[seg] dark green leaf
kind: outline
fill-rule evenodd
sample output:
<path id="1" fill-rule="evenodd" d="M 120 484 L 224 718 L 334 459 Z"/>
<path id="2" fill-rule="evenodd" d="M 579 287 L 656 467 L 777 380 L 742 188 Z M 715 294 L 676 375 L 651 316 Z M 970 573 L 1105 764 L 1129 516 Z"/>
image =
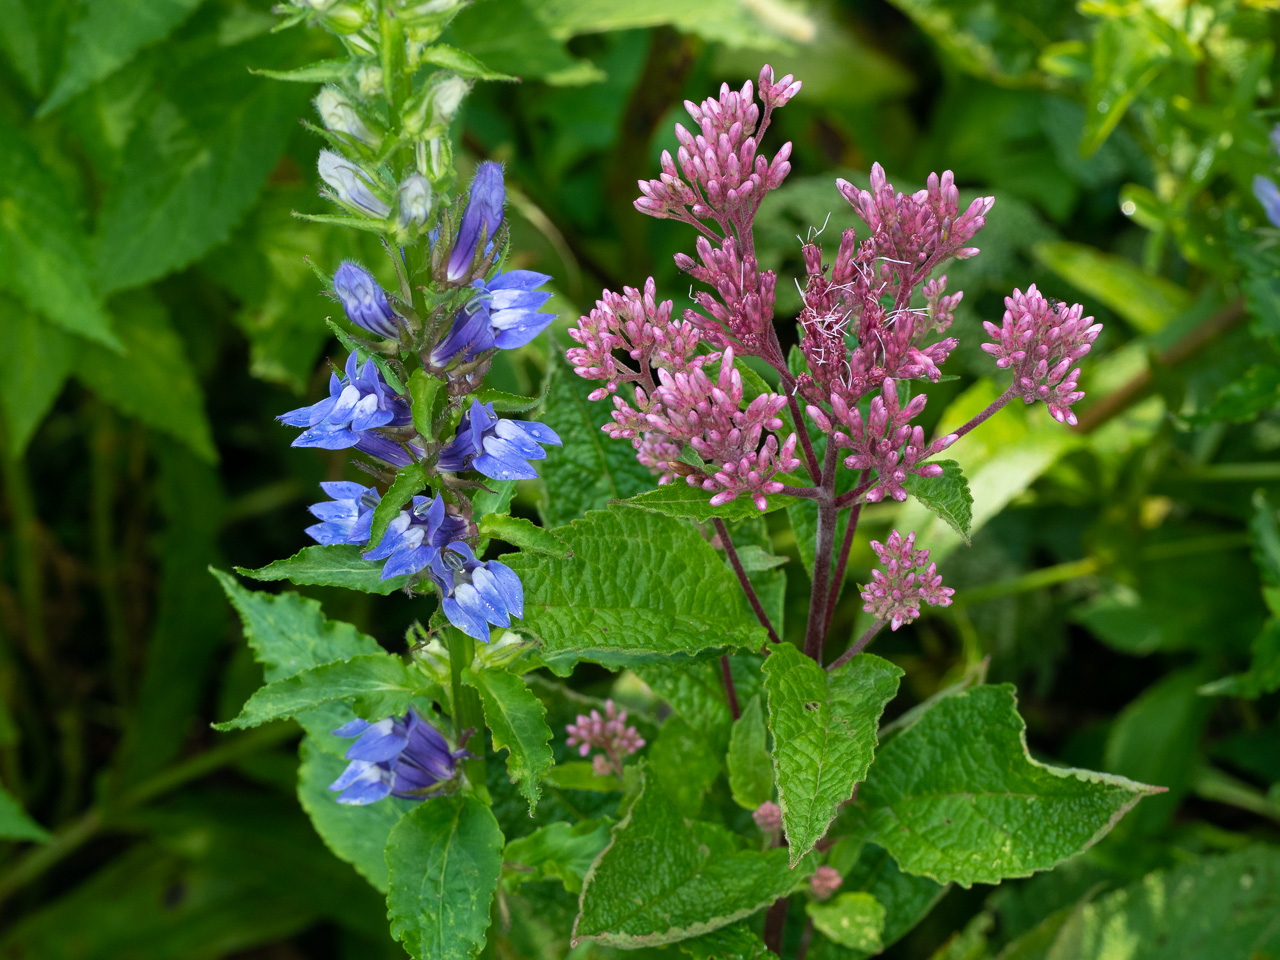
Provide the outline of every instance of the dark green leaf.
<path id="1" fill-rule="evenodd" d="M 503 836 L 490 809 L 473 797 L 451 796 L 428 800 L 413 809 L 390 831 L 385 852 L 390 873 L 388 908 L 393 934 L 417 960 L 468 960 L 484 947 L 492 897 L 501 871 Z"/>
<path id="2" fill-rule="evenodd" d="M 371 526 L 369 543 L 374 546 L 381 543 L 390 524 L 412 500 L 414 496 L 424 490 L 427 484 L 427 474 L 423 464 L 415 462 L 401 468 L 374 510 Z"/>
<path id="3" fill-rule="evenodd" d="M 507 749 L 507 768 L 511 782 L 516 784 L 528 802 L 532 816 L 540 795 L 539 782 L 552 767 L 554 760 L 549 744 L 553 735 L 546 721 L 546 708 L 520 676 L 496 670 L 482 670 L 478 672 L 467 671 L 464 675 L 467 683 L 479 690 L 486 724 L 491 733 L 495 750 Z"/>
<path id="4" fill-rule="evenodd" d="M 697 960 L 764 960 L 771 955 L 761 939 L 752 930 L 747 922 L 740 922 L 694 938 L 680 941 L 678 945 L 681 951 Z"/>
<path id="5" fill-rule="evenodd" d="M 584 790 L 594 792 L 615 792 L 622 789 L 621 781 L 615 776 L 600 776 L 595 773 L 592 763 L 585 761 L 569 761 L 555 765 L 548 773 L 545 779 L 549 784 L 561 789 Z"/>
<path id="6" fill-rule="evenodd" d="M 379 561 L 370 561 L 362 559 L 363 547 L 341 544 L 326 546 L 316 545 L 304 548 L 292 557 L 277 561 L 255 570 L 236 567 L 236 573 L 261 581 L 275 581 L 286 580 L 298 585 L 334 586 L 387 596 L 404 587 L 410 578 L 407 574 L 385 580 L 380 579 L 383 563 Z"/>
<path id="7" fill-rule="evenodd" d="M 47 831 L 27 815 L 17 800 L 0 786 L 0 839 L 11 840 L 44 842 L 50 837 Z"/>
<path id="8" fill-rule="evenodd" d="M 704 796 L 720 773 L 720 758 L 711 751 L 704 735 L 682 717 L 672 714 L 662 725 L 656 738 L 648 750 L 648 775 L 682 815 L 696 817 L 701 809 Z"/>
<path id="9" fill-rule="evenodd" d="M 733 725 L 727 759 L 730 788 L 735 802 L 747 809 L 754 810 L 764 803 L 772 801 L 774 785 L 773 769 L 767 746 L 767 733 L 761 701 L 758 696 L 748 701 L 739 718 Z"/>
<path id="10" fill-rule="evenodd" d="M 581 892 L 584 879 L 592 864 L 609 842 L 610 819 L 595 819 L 573 824 L 558 822 L 541 828 L 526 836 L 508 843 L 503 854 L 504 861 L 531 868 L 529 872 L 519 871 L 511 874 L 514 882 L 548 879 L 560 880 L 568 892 L 576 894 Z"/>
<path id="11" fill-rule="evenodd" d="M 966 480 L 959 464 L 954 459 L 934 462 L 943 468 L 943 473 L 938 477 L 925 478 L 909 473 L 902 485 L 907 491 L 964 538 L 967 545 L 970 541 L 973 500 Z"/>
<path id="12" fill-rule="evenodd" d="M 712 493 L 693 487 L 678 479 L 673 482 L 621 502 L 668 516 L 706 521 L 717 517 L 729 520 L 747 519 L 760 516 L 762 512 L 758 510 L 749 496 L 741 495 L 733 500 L 719 506 L 711 506 Z M 797 498 L 778 494 L 768 498 L 768 506 L 764 513 L 769 513 L 797 502 Z"/>
<path id="13" fill-rule="evenodd" d="M 465 77 L 481 80 L 494 81 L 513 81 L 517 78 L 488 68 L 476 57 L 464 51 L 445 44 L 437 44 L 425 49 L 422 54 L 422 60 L 449 69 Z"/>
<path id="14" fill-rule="evenodd" d="M 478 525 L 479 535 L 487 539 L 498 539 L 527 551 L 532 551 L 560 559 L 569 559 L 574 555 L 564 541 L 554 533 L 536 525 L 524 518 L 492 513 L 481 517 Z"/>
<path id="15" fill-rule="evenodd" d="M 0 379 L 0 408 L 4 415 L 5 455 L 15 458 L 20 457 L 34 433 L 61 392 L 72 367 L 74 352 L 73 342 L 59 329 L 42 321 L 31 311 L 6 297 L 0 296 L 0 316 L 6 332 L 6 347 L 16 356 L 32 360 L 12 366 L 5 377 Z"/>

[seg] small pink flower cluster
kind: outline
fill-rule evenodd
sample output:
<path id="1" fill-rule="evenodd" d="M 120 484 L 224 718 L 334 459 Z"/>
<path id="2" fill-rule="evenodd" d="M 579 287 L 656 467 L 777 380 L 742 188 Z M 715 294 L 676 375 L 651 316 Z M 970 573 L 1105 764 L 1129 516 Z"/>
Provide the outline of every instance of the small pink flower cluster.
<path id="1" fill-rule="evenodd" d="M 839 873 L 832 867 L 824 865 L 817 868 L 810 878 L 810 888 L 815 899 L 822 901 L 829 899 L 842 885 L 842 879 Z"/>
<path id="2" fill-rule="evenodd" d="M 872 570 L 872 582 L 860 588 L 865 611 L 882 621 L 888 621 L 893 630 L 918 618 L 922 602 L 937 606 L 951 605 L 954 589 L 943 586 L 935 564 L 928 562 L 928 549 L 914 550 L 915 532 L 904 538 L 894 529 L 885 545 L 875 540 L 871 544 L 885 570 Z"/>
<path id="3" fill-rule="evenodd" d="M 612 700 L 606 700 L 604 717 L 595 708 L 587 715 L 577 715 L 577 722 L 566 726 L 568 746 L 578 746 L 580 756 L 586 757 L 594 747 L 604 752 L 593 757 L 593 770 L 598 775 L 623 774 L 623 757 L 635 753 L 646 744 L 634 726 L 626 725 L 627 714 L 625 710 L 619 711 Z"/>
<path id="4" fill-rule="evenodd" d="M 757 808 L 752 814 L 753 819 L 759 829 L 764 833 L 768 834 L 777 831 L 782 826 L 782 816 L 780 806 L 770 801 L 766 801 Z"/>
<path id="5" fill-rule="evenodd" d="M 910 424 L 924 409 L 927 401 L 924 394 L 916 394 L 905 407 L 900 407 L 896 381 L 886 378 L 882 384 L 881 394 L 870 401 L 868 415 L 864 418 L 858 408 L 850 408 L 838 393 L 832 393 L 830 402 L 837 425 L 833 433 L 833 423 L 821 409 L 813 405 L 807 407 L 808 414 L 824 433 L 830 434 L 837 447 L 854 451 L 843 461 L 849 469 L 876 470 L 875 482 L 866 492 L 866 501 L 879 502 L 887 495 L 902 502 L 908 495 L 902 484 L 910 473 L 923 477 L 939 476 L 943 468 L 922 461 L 947 448 L 956 440 L 955 435 L 946 435 L 926 446 L 922 428 Z"/>
<path id="6" fill-rule="evenodd" d="M 1005 299 L 1006 309 L 1001 327 L 986 321 L 983 326 L 995 342 L 981 345 L 983 350 L 996 358 L 998 368 L 1012 370 L 1014 390 L 1028 405 L 1042 399 L 1056 420 L 1075 426 L 1077 420 L 1070 407 L 1086 394 L 1078 389 L 1079 368 L 1071 365 L 1088 354 L 1103 325 L 1083 315 L 1083 307 L 1045 299 L 1032 284 L 1025 294 L 1015 288 L 1012 296 Z"/>

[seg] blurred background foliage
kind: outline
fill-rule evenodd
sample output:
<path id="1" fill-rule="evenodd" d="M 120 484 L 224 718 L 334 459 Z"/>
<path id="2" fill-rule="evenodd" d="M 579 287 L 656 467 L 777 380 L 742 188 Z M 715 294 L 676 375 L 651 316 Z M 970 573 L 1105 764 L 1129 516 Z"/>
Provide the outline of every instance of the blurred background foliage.
<path id="1" fill-rule="evenodd" d="M 976 537 L 968 548 L 925 513 L 891 504 L 867 508 L 849 579 L 865 579 L 873 538 L 895 523 L 941 554 L 956 605 L 880 642 L 879 651 L 908 669 L 899 711 L 976 669 L 1018 683 L 1035 755 L 1168 786 L 1088 854 L 1048 876 L 949 893 L 887 957 L 1010 958 L 1095 956 L 1082 944 L 1145 874 L 1200 897 L 1228 896 L 1197 870 L 1198 857 L 1280 841 L 1280 353 L 1280 237 L 1250 193 L 1254 175 L 1273 176 L 1277 22 L 1272 3 L 1164 0 L 478 0 L 445 38 L 523 82 L 477 88 L 459 125 L 466 163 L 493 157 L 507 163 L 516 261 L 555 276 L 558 338 L 603 286 L 639 285 L 648 274 L 680 305 L 688 290 L 670 255 L 692 245 L 686 229 L 634 214 L 635 180 L 653 175 L 684 100 L 755 75 L 764 60 L 806 82 L 770 135 L 795 141 L 794 174 L 760 214 L 760 257 L 781 273 L 779 316 L 795 309 L 801 235 L 854 221 L 832 184 L 881 162 L 901 189 L 949 167 L 966 190 L 997 195 L 978 258 L 953 266 L 949 287 L 966 291 L 955 329 L 963 342 L 928 408 L 939 421 L 961 421 L 994 393 L 978 321 L 998 318 L 1014 285 L 1081 302 L 1108 326 L 1086 367 L 1079 429 L 1064 432 L 1038 410 L 1008 409 L 954 451 L 974 487 Z M 297 550 L 318 480 L 342 477 L 346 458 L 290 449 L 272 417 L 317 395 L 338 348 L 322 320 L 334 314 L 305 258 L 329 269 L 350 256 L 386 273 L 382 251 L 345 231 L 291 218 L 291 210 L 318 212 L 314 138 L 301 125 L 312 89 L 250 72 L 292 68 L 327 55 L 324 36 L 296 30 L 275 34 L 266 4 L 223 0 L 0 0 L 0 325 L 7 364 L 0 385 L 3 496 L 0 515 L 0 959 L 394 958 L 380 897 L 318 840 L 298 805 L 292 728 L 214 736 L 208 723 L 230 716 L 259 678 L 208 565 L 256 567 Z M 521 486 L 516 511 L 558 524 L 652 482 L 617 443 L 554 452 L 548 483 Z M 549 422 L 560 428 L 607 415 L 544 343 L 498 359 L 507 388 L 530 393 L 550 374 Z M 488 949 L 497 957 L 561 956 L 568 951 L 563 903 L 531 895 Z M 326 609 L 394 647 L 419 611 L 408 600 L 313 590 Z M 1230 956 L 1244 928 L 1215 930 L 1207 953 L 1153 912 L 1135 932 L 1143 956 Z M 760 586 L 773 605 L 809 595 L 798 559 Z M 796 558 L 797 543 L 776 515 L 742 533 Z M 1280 879 L 1272 877 L 1247 909 L 1280 914 Z M 849 588 L 837 621 L 858 630 L 859 600 Z M 607 676 L 582 674 L 578 689 L 604 695 Z M 803 599 L 792 600 L 785 629 L 802 629 Z M 581 813 L 591 794 L 554 792 Z M 1228 900 L 1217 914 L 1245 922 Z"/>

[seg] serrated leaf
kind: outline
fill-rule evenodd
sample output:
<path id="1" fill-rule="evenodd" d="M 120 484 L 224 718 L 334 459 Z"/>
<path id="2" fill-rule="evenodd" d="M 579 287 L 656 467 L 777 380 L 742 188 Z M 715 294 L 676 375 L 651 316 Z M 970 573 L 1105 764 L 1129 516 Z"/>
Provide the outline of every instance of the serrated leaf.
<path id="1" fill-rule="evenodd" d="M 411 577 L 407 575 L 381 580 L 382 562 L 364 560 L 362 556 L 364 548 L 354 545 L 340 544 L 327 546 L 316 545 L 304 548 L 290 558 L 276 561 L 257 569 L 234 568 L 238 574 L 264 582 L 286 580 L 298 585 L 327 586 L 341 587 L 385 596 L 402 589 Z"/>
<path id="2" fill-rule="evenodd" d="M 774 785 L 772 762 L 767 747 L 767 733 L 761 701 L 758 696 L 749 700 L 732 728 L 727 759 L 729 783 L 734 801 L 746 809 L 754 810 L 764 803 L 772 801 Z"/>
<path id="3" fill-rule="evenodd" d="M 606 818 L 583 821 L 575 824 L 560 822 L 543 827 L 524 837 L 509 842 L 504 850 L 503 861 L 531 868 L 529 872 L 519 871 L 512 875 L 512 882 L 520 883 L 535 880 L 556 879 L 562 882 L 567 892 L 576 894 L 581 892 L 583 881 L 591 865 L 608 844 L 612 821 Z"/>
<path id="4" fill-rule="evenodd" d="M 131 60 L 140 50 L 163 39 L 195 10 L 201 0 L 150 0 L 140 3 L 133 0 L 97 0 L 79 7 L 84 12 L 71 26 L 62 71 L 48 97 L 37 112 L 37 116 L 46 116 Z"/>
<path id="5" fill-rule="evenodd" d="M 934 461 L 944 470 L 940 476 L 926 478 L 909 473 L 902 485 L 909 494 L 917 499 L 936 516 L 943 520 L 969 544 L 972 521 L 973 498 L 960 465 L 954 460 Z"/>
<path id="6" fill-rule="evenodd" d="M 673 714 L 664 721 L 648 751 L 648 774 L 681 814 L 696 817 L 701 809 L 704 796 L 719 775 L 721 765 L 719 756 L 711 752 L 705 737 L 681 716 Z"/>
<path id="7" fill-rule="evenodd" d="M 263 664 L 265 679 L 270 683 L 319 665 L 358 656 L 384 653 L 374 639 L 357 631 L 351 624 L 326 620 L 317 601 L 293 593 L 273 594 L 243 589 L 229 574 L 211 567 L 210 571 L 222 586 L 241 619 L 246 637 L 259 663 Z"/>
<path id="8" fill-rule="evenodd" d="M 0 201 L 0 288 L 6 289 L 58 327 L 120 353 L 124 350 L 102 305 L 94 283 L 90 252 L 85 242 L 80 213 L 74 209 L 61 183 L 20 132 L 6 124 L 0 124 L 0 183 L 4 183 L 4 194 Z"/>
<path id="9" fill-rule="evenodd" d="M 1082 852 L 1107 833 L 1116 822 L 1144 796 L 1161 790 L 1115 776 L 1038 764 L 1029 755 L 1012 685 L 978 687 L 943 699 L 882 746 L 849 814 L 863 836 L 888 849 L 905 872 L 964 885 L 1030 875 Z"/>
<path id="10" fill-rule="evenodd" d="M 853 795 L 854 786 L 866 777 L 876 750 L 878 720 L 886 704 L 895 696 L 903 670 L 885 660 L 863 653 L 835 671 L 827 671 L 790 644 L 774 645 L 764 665 L 764 686 L 768 702 L 769 728 L 773 736 L 773 763 L 785 833 L 790 846 L 791 864 L 795 864 L 824 836 L 839 807 Z"/>
<path id="11" fill-rule="evenodd" d="M 376 888 L 386 894 L 388 887 L 388 870 L 384 852 L 389 832 L 406 812 L 420 806 L 416 801 L 390 797 L 368 806 L 353 806 L 336 803 L 336 793 L 327 789 L 347 767 L 349 761 L 322 748 L 309 736 L 303 739 L 300 749 L 301 761 L 297 791 L 299 801 L 326 846 L 339 858 L 349 863 Z"/>
<path id="12" fill-rule="evenodd" d="M 488 514 L 480 518 L 478 525 L 479 535 L 484 538 L 497 539 L 527 551 L 531 551 L 562 559 L 572 558 L 573 553 L 566 543 L 554 533 L 538 526 L 525 518 L 499 514 Z"/>
<path id="13" fill-rule="evenodd" d="M 435 406 L 441 389 L 444 385 L 443 381 L 431 375 L 423 368 L 418 368 L 411 374 L 408 385 L 411 402 L 412 420 L 414 426 L 425 442 L 434 443 L 432 425 L 436 415 Z"/>
<path id="14" fill-rule="evenodd" d="M 476 391 L 476 397 L 481 403 L 493 403 L 495 412 L 526 413 L 537 409 L 545 403 L 548 393 L 546 389 L 537 397 L 527 397 L 502 391 L 494 388 L 485 387 Z"/>
<path id="15" fill-rule="evenodd" d="M 813 922 L 815 929 L 834 942 L 849 949 L 878 953 L 882 948 L 882 935 L 886 915 L 885 908 L 868 892 L 845 892 L 826 902 L 811 902 L 806 905 L 806 913 Z"/>
<path id="16" fill-rule="evenodd" d="M 415 495 L 423 491 L 427 484 L 427 474 L 423 464 L 415 462 L 401 468 L 375 508 L 371 523 L 369 544 L 374 547 L 382 541 L 390 524 Z"/>
<path id="17" fill-rule="evenodd" d="M 516 81 L 518 78 L 490 69 L 476 57 L 464 51 L 445 44 L 436 44 L 427 48 L 422 52 L 421 57 L 424 61 L 449 69 L 465 77 L 481 80 L 494 81 Z"/>
<path id="18" fill-rule="evenodd" d="M 764 943 L 745 921 L 691 939 L 682 941 L 678 945 L 681 951 L 697 960 L 763 960 L 771 955 Z"/>
<path id="19" fill-rule="evenodd" d="M 611 663 L 728 648 L 761 646 L 767 638 L 743 598 L 736 580 L 715 551 L 690 525 L 649 512 L 627 507 L 611 507 L 553 531 L 573 552 L 570 561 L 518 553 L 508 564 L 521 577 L 526 595 L 522 628 L 542 639 L 544 654 L 570 654 L 579 658 Z"/>
<path id="20" fill-rule="evenodd" d="M 389 834 L 385 851 L 391 879 L 387 902 L 392 933 L 417 960 L 468 960 L 483 948 L 490 915 L 490 905 L 501 870 L 504 837 L 490 809 L 474 797 L 452 796 L 427 800 L 405 815 Z"/>
<path id="21" fill-rule="evenodd" d="M 496 670 L 482 670 L 478 672 L 465 671 L 465 681 L 479 691 L 486 724 L 492 735 L 494 750 L 508 750 L 507 765 L 509 777 L 527 800 L 532 816 L 540 795 L 539 783 L 553 765 L 554 759 L 549 744 L 553 735 L 546 721 L 546 708 L 520 676 Z"/>
<path id="22" fill-rule="evenodd" d="M 1262 958 L 1280 955 L 1280 929 L 1275 920 L 1280 914 L 1280 851 L 1271 846 L 1256 844 L 1248 848 L 1225 856 L 1202 857 L 1171 870 L 1154 872 L 1125 888 L 1113 891 L 1079 907 L 1067 920 L 1047 954 L 1046 960 L 1101 960 L 1122 955 L 1127 960 L 1200 960 L 1204 958 Z"/>
<path id="23" fill-rule="evenodd" d="M 33 362 L 11 365 L 7 376 L 0 378 L 0 408 L 4 415 L 5 450 L 0 453 L 16 459 L 21 456 L 31 438 L 64 388 L 74 360 L 74 347 L 70 337 L 12 299 L 0 296 L 0 323 L 6 331 L 6 347 L 14 356 L 33 358 Z"/>
<path id="24" fill-rule="evenodd" d="M 645 663 L 637 666 L 635 671 L 657 696 L 666 702 L 673 712 L 681 717 L 702 736 L 715 755 L 721 756 L 727 751 L 732 719 L 726 698 L 720 663 L 713 661 L 688 662 L 681 660 Z"/>
<path id="25" fill-rule="evenodd" d="M 333 701 L 356 701 L 363 709 L 357 710 L 374 719 L 404 712 L 418 685 L 414 676 L 398 657 L 383 653 L 363 655 L 316 666 L 268 684 L 255 692 L 235 719 L 213 725 L 218 730 L 244 729 L 274 720 L 289 718 Z"/>
<path id="26" fill-rule="evenodd" d="M 759 546 L 753 544 L 737 548 L 738 557 L 744 571 L 749 574 L 762 572 L 774 569 L 783 565 L 789 561 L 787 557 L 773 554 Z"/>
<path id="27" fill-rule="evenodd" d="M 283 149 L 293 121 L 303 109 L 307 90 L 250 75 L 248 71 L 278 39 L 270 37 L 234 47 L 207 58 L 194 60 L 165 86 L 170 97 L 149 110 L 132 132 L 116 175 L 103 200 L 97 237 L 97 272 L 103 291 L 112 292 L 144 284 L 191 263 L 225 240 L 251 207 Z"/>
<path id="28" fill-rule="evenodd" d="M 8 840 L 46 842 L 49 838 L 49 833 L 29 816 L 15 798 L 2 787 L 0 787 L 0 839 Z"/>
<path id="29" fill-rule="evenodd" d="M 642 774 L 641 789 L 611 833 L 611 841 L 587 875 L 573 932 L 573 941 L 594 940 L 615 947 L 659 946 L 714 931 L 752 914 L 790 892 L 805 873 L 788 869 L 785 851 L 779 848 L 763 851 L 737 851 L 735 838 L 721 827 L 688 820 L 681 816 L 652 778 Z"/>
<path id="30" fill-rule="evenodd" d="M 797 498 L 777 494 L 767 498 L 768 504 L 765 511 L 760 511 L 749 496 L 743 495 L 719 506 L 712 506 L 710 502 L 713 493 L 692 487 L 682 481 L 677 481 L 620 502 L 677 518 L 685 518 L 705 521 L 715 518 L 730 520 L 752 519 L 799 502 Z"/>

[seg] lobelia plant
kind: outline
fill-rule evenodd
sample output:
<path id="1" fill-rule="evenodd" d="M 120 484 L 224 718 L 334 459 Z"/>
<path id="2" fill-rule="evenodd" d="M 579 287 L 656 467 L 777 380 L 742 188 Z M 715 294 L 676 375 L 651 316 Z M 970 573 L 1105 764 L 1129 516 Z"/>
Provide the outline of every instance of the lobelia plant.
<path id="1" fill-rule="evenodd" d="M 354 451 L 371 484 L 333 478 L 306 531 L 317 544 L 245 576 L 408 596 L 420 609 L 399 656 L 299 595 L 257 593 L 218 573 L 268 681 L 221 730 L 293 717 L 304 728 L 298 797 L 330 849 L 386 894 L 392 933 L 415 958 L 470 957 L 504 943 L 504 956 L 670 947 L 697 957 L 870 956 L 907 932 L 952 884 L 994 883 L 1048 869 L 1088 848 L 1152 788 L 1115 776 L 1046 766 L 1029 757 L 1012 687 L 984 685 L 979 672 L 880 727 L 904 671 L 864 649 L 887 623 L 895 631 L 953 596 L 913 531 L 870 543 L 880 563 L 860 592 L 871 625 L 834 658 L 827 644 L 864 504 L 914 497 L 967 534 L 971 501 L 959 464 L 936 457 L 1018 397 L 1073 425 L 1080 361 L 1101 330 L 1082 309 L 1015 289 L 983 348 L 1012 382 L 981 414 L 930 441 L 917 421 L 957 339 L 948 335 L 960 297 L 937 272 L 949 259 L 972 257 L 993 198 L 977 198 L 963 212 L 949 171 L 914 194 L 897 193 L 876 164 L 867 191 L 835 183 L 867 230 L 846 229 L 829 264 L 814 236 L 805 244 L 797 345 L 784 354 L 774 314 L 776 275 L 757 262 L 752 224 L 763 201 L 789 174 L 789 143 L 768 160 L 759 150 L 772 118 L 802 87 L 765 66 L 758 80 L 688 108 L 698 133 L 677 125 L 678 155 L 662 154 L 662 178 L 642 184 L 637 210 L 694 227 L 697 259 L 680 254 L 676 265 L 704 287 L 678 320 L 654 283 L 609 293 L 571 329 L 567 361 L 614 410 L 603 432 L 630 443 L 658 487 L 550 530 L 510 513 L 516 482 L 567 468 L 556 429 L 528 418 L 543 402 L 485 386 L 495 355 L 530 344 L 551 325 L 545 274 L 510 268 L 502 167 L 485 161 L 459 195 L 448 129 L 473 81 L 506 79 L 438 38 L 463 3 L 296 3 L 288 18 L 330 30 L 348 54 L 280 77 L 325 84 L 317 98 L 320 175 L 341 214 L 308 216 L 381 235 L 388 260 L 371 268 L 347 261 L 321 277 L 352 327 L 330 324 L 348 353 L 325 398 L 279 417 L 299 432 L 292 445 Z M 785 508 L 809 573 L 810 596 L 800 645 L 784 641 L 777 566 L 758 518 Z M 619 674 L 613 702 L 577 692 L 584 663 Z M 487 761 L 505 750 L 505 776 Z M 495 540 L 517 549 L 495 558 Z"/>

